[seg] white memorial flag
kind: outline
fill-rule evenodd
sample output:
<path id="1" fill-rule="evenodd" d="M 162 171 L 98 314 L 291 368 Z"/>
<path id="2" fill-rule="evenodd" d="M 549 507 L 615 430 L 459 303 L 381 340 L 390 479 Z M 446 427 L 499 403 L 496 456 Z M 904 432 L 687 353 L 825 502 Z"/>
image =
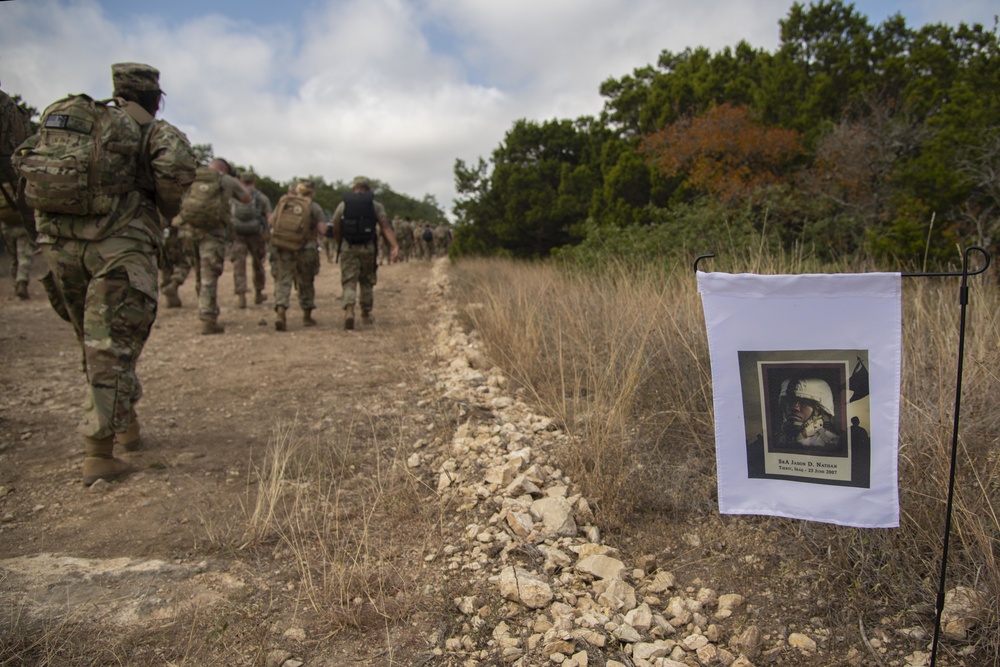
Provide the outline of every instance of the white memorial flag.
<path id="1" fill-rule="evenodd" d="M 860 527 L 899 527 L 897 463 L 901 350 L 901 275 L 888 273 L 780 275 L 697 273 L 706 321 L 713 383 L 720 513 L 770 515 Z"/>

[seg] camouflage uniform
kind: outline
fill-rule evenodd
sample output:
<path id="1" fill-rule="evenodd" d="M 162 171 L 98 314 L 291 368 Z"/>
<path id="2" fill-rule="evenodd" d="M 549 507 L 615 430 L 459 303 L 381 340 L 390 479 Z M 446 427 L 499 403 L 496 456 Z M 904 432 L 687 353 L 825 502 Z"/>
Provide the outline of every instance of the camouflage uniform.
<path id="1" fill-rule="evenodd" d="M 224 218 L 219 220 L 219 224 L 209 228 L 195 228 L 187 225 L 193 244 L 194 254 L 193 263 L 197 265 L 199 272 L 198 277 L 199 319 L 203 322 L 202 333 L 222 333 L 225 328 L 216 323 L 220 311 L 217 300 L 218 284 L 224 269 L 226 251 L 231 234 L 229 211 L 229 205 L 222 206 L 220 202 L 219 211 L 224 214 Z M 227 202 L 234 199 L 239 200 L 250 195 L 240 181 L 226 173 L 221 173 L 221 196 Z M 212 164 L 225 162 L 217 158 Z"/>
<path id="2" fill-rule="evenodd" d="M 11 275 L 15 285 L 15 294 L 24 300 L 28 297 L 27 288 L 35 247 L 32 234 L 28 230 L 34 226 L 32 213 L 16 195 L 16 176 L 11 163 L 11 157 L 16 147 L 32 134 L 29 117 L 4 91 L 0 91 L 0 186 L 3 190 L 0 194 L 0 235 L 11 257 Z"/>
<path id="3" fill-rule="evenodd" d="M 414 229 L 414 237 L 419 249 L 419 254 L 421 259 L 432 260 L 434 252 L 433 232 L 429 223 L 424 222 Z M 424 238 L 429 235 L 431 238 Z"/>
<path id="4" fill-rule="evenodd" d="M 408 261 L 412 254 L 413 239 L 412 226 L 411 222 L 408 217 L 400 220 L 397 220 L 393 226 L 399 246 L 399 257 L 401 261 Z"/>
<path id="5" fill-rule="evenodd" d="M 169 285 L 171 276 L 173 275 L 175 266 L 182 262 L 183 251 L 176 228 L 171 227 L 171 221 L 161 216 L 161 225 L 163 229 L 163 236 L 158 253 L 158 267 L 160 278 L 159 284 L 161 291 Z"/>
<path id="6" fill-rule="evenodd" d="M 328 223 L 322 231 L 322 248 L 327 260 L 327 263 L 333 263 L 336 259 L 336 242 L 333 236 L 332 229 L 332 224 Z"/>
<path id="7" fill-rule="evenodd" d="M 350 329 L 354 327 L 354 307 L 356 302 L 361 306 L 362 323 L 369 323 L 374 300 L 374 287 L 377 283 L 376 262 L 377 238 L 367 242 L 354 244 L 344 241 L 341 247 L 340 261 L 342 292 L 342 303 L 345 310 L 345 328 Z M 374 209 L 379 228 L 390 244 L 390 262 L 397 260 L 399 247 L 394 233 L 390 225 L 383 204 L 373 200 Z M 342 200 L 335 209 L 332 219 L 338 241 L 341 239 L 340 228 L 346 205 Z M 359 176 L 354 181 L 354 192 L 370 191 L 370 183 L 367 178 Z"/>
<path id="8" fill-rule="evenodd" d="M 17 295 L 21 298 L 27 298 L 27 287 L 33 262 L 33 257 L 37 247 L 28 231 L 23 224 L 21 216 L 16 208 L 11 208 L 0 193 L 0 233 L 4 244 L 11 258 L 11 277 L 14 282 Z M 14 200 L 15 195 L 13 186 L 0 183 L 0 187 Z"/>
<path id="9" fill-rule="evenodd" d="M 141 123 L 142 146 L 135 188 L 117 197 L 114 209 L 106 215 L 85 216 L 37 211 L 38 239 L 50 271 L 42 280 L 56 313 L 71 324 L 83 351 L 89 394 L 80 431 L 88 440 L 88 457 L 92 441 L 104 441 L 116 434 L 123 434 L 135 424 L 134 406 L 143 393 L 135 368 L 157 312 L 157 250 L 161 240 L 160 214 L 168 218 L 177 214 L 182 193 L 194 178 L 195 158 L 185 135 L 169 123 L 155 119 L 147 113 L 148 121 Z M 123 62 L 112 67 L 116 90 L 158 91 L 158 71 L 146 65 Z M 31 146 L 41 139 L 37 134 L 21 147 Z M 84 480 L 87 484 L 86 459 Z"/>
<path id="10" fill-rule="evenodd" d="M 250 234 L 234 233 L 232 242 L 229 249 L 230 259 L 233 263 L 234 293 L 240 296 L 241 307 L 245 307 L 245 295 L 248 290 L 247 283 L 246 260 L 250 258 L 252 266 L 253 281 L 256 297 L 256 303 L 261 303 L 264 299 L 263 291 L 266 285 L 264 262 L 267 252 L 266 232 L 267 228 L 267 220 L 272 211 L 270 200 L 261 192 L 252 186 L 253 182 L 252 177 L 243 180 L 250 191 L 252 205 L 257 213 L 258 233 Z"/>
<path id="11" fill-rule="evenodd" d="M 434 240 L 433 239 L 435 257 L 443 257 L 447 255 L 451 240 L 451 230 L 446 224 L 439 224 L 433 228 L 433 232 Z"/>
<path id="12" fill-rule="evenodd" d="M 169 267 L 161 267 L 161 269 L 169 269 L 166 274 L 167 283 L 161 283 L 164 292 L 176 294 L 177 288 L 185 282 L 193 268 L 196 275 L 196 293 L 200 293 L 200 268 L 197 262 L 197 249 L 193 239 L 191 229 L 183 223 L 182 216 L 177 216 L 171 222 L 166 242 L 167 249 L 161 256 L 165 255 L 169 257 Z M 180 305 L 179 300 L 175 306 Z"/>
<path id="13" fill-rule="evenodd" d="M 311 201 L 311 217 L 314 233 L 309 235 L 301 249 L 293 250 L 272 246 L 272 265 L 276 267 L 275 290 L 275 310 L 282 312 L 289 307 L 293 282 L 297 290 L 299 307 L 305 312 L 304 320 L 307 324 L 312 323 L 311 312 L 315 307 L 315 276 L 320 272 L 320 261 L 316 234 L 326 226 L 326 219 L 323 210 L 316 202 Z M 300 195 L 311 196 L 312 190 L 304 186 L 298 190 Z"/>

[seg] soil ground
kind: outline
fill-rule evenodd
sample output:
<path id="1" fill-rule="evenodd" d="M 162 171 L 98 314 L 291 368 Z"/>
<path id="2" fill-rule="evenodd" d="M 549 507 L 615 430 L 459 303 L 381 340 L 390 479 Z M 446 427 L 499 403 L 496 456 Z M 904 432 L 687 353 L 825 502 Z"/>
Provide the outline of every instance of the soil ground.
<path id="1" fill-rule="evenodd" d="M 386 474 L 414 453 L 447 446 L 458 423 L 470 418 L 464 407 L 448 401 L 433 372 L 451 362 L 433 355 L 433 328 L 444 307 L 431 288 L 432 263 L 410 262 L 379 268 L 374 327 L 343 331 L 338 266 L 324 262 L 316 282 L 318 327 L 304 328 L 293 296 L 288 333 L 274 331 L 273 295 L 263 304 L 237 309 L 228 262 L 218 290 L 224 335 L 200 336 L 193 277 L 181 289 L 182 309 L 162 308 L 138 366 L 145 394 L 137 409 L 143 429 L 142 448 L 126 457 L 136 471 L 122 480 L 85 489 L 79 480 L 83 441 L 75 432 L 85 392 L 78 347 L 69 326 L 52 311 L 38 282 L 32 280 L 28 302 L 14 298 L 6 256 L 0 260 L 0 665 L 458 665 L 470 659 L 441 650 L 447 638 L 469 634 L 453 601 L 477 585 L 463 573 L 449 573 L 444 545 L 462 543 L 466 518 L 436 501 L 434 474 L 427 468 L 402 483 Z M 684 523 L 651 513 L 641 523 L 604 531 L 628 560 L 649 553 L 692 591 L 703 585 L 745 596 L 750 603 L 741 623 L 755 623 L 771 647 L 792 632 L 807 631 L 822 644 L 820 654 L 773 653 L 767 665 L 897 665 L 927 640 L 903 638 L 894 628 L 926 624 L 926 618 L 884 618 L 878 627 L 859 628 L 857 613 L 843 606 L 834 583 L 805 545 L 776 544 L 753 520 L 718 517 Z M 322 506 L 292 507 L 301 516 L 330 516 L 282 533 L 275 521 L 260 533 L 257 499 L 275 442 L 303 442 L 308 453 L 287 476 L 291 487 L 316 483 L 303 467 L 325 465 L 336 471 L 335 492 L 318 493 Z M 491 637 L 471 637 L 480 649 Z M 987 664 L 952 659 L 941 664 Z M 36 278 L 45 270 L 38 256 Z"/>
<path id="2" fill-rule="evenodd" d="M 319 446 L 351 437 L 349 473 L 357 477 L 359 494 L 400 443 L 418 441 L 449 425 L 429 416 L 415 398 L 429 391 L 423 369 L 433 311 L 425 293 L 431 269 L 427 261 L 380 267 L 373 326 L 343 330 L 338 266 L 324 262 L 316 281 L 318 327 L 304 329 L 293 291 L 288 333 L 275 332 L 270 275 L 267 303 L 237 309 L 229 262 L 220 282 L 219 298 L 224 335 L 200 336 L 193 275 L 181 288 L 182 309 L 163 306 L 137 368 L 145 393 L 137 408 L 142 428 L 142 447 L 124 456 L 137 471 L 122 480 L 85 489 L 79 481 L 83 439 L 75 433 L 85 392 L 80 353 L 69 325 L 52 312 L 40 284 L 32 279 L 28 302 L 15 299 L 5 254 L 0 262 L 0 486 L 0 646 L 0 664 L 263 664 L 268 652 L 308 629 L 306 644 L 289 653 L 310 654 L 309 664 L 391 664 L 416 664 L 429 649 L 420 626 L 412 635 L 377 624 L 373 635 L 360 614 L 338 624 L 360 626 L 317 638 L 301 595 L 295 557 L 277 543 L 239 549 L 254 505 L 255 486 L 270 443 L 277 438 L 307 438 Z M 429 535 L 419 519 L 411 536 L 406 523 L 384 527 L 402 547 L 393 568 L 418 570 Z M 440 598 L 435 594 L 429 602 L 409 605 L 434 614 Z M 34 278 L 44 273 L 44 258 L 36 256 Z"/>

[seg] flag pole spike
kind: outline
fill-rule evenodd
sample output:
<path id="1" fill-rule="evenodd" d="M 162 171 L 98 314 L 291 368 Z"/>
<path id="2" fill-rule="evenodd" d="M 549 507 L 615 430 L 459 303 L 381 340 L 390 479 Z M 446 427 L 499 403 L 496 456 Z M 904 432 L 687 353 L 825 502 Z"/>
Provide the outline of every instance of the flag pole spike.
<path id="1" fill-rule="evenodd" d="M 990 263 L 990 255 L 984 248 L 977 246 L 969 246 L 963 256 L 963 265 L 962 278 L 959 295 L 960 309 L 959 334 L 955 396 L 949 480 L 946 505 L 945 522 L 938 590 L 935 605 L 935 625 L 929 667 L 935 667 L 941 629 L 941 623 L 946 593 L 946 580 L 957 462 L 957 455 L 964 359 L 966 316 L 968 301 L 968 276 L 980 274 L 987 269 Z M 984 261 L 975 273 L 968 270 L 970 253 L 974 251 L 982 253 Z"/>

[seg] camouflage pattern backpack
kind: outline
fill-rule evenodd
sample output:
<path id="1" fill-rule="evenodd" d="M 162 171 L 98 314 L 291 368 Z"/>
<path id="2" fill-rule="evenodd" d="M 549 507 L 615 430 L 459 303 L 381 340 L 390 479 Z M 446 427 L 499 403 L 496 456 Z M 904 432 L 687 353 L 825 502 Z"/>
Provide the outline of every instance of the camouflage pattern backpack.
<path id="1" fill-rule="evenodd" d="M 106 215 L 115 209 L 121 195 L 135 190 L 142 136 L 141 125 L 121 107 L 123 100 L 97 101 L 86 95 L 71 95 L 50 105 L 42 115 L 37 139 L 24 143 L 14 157 L 14 164 L 26 182 L 24 193 L 28 205 L 37 210 L 50 213 L 87 216 Z"/>
<path id="2" fill-rule="evenodd" d="M 196 169 L 195 179 L 182 197 L 180 214 L 184 223 L 196 229 L 215 229 L 225 226 L 229 221 L 230 211 L 228 199 L 222 183 L 222 172 L 207 166 L 201 166 Z"/>
<path id="3" fill-rule="evenodd" d="M 270 241 L 275 247 L 290 250 L 300 250 L 312 234 L 312 200 L 304 196 L 292 194 L 285 194 L 280 199 L 275 209 L 272 221 L 273 228 Z"/>

